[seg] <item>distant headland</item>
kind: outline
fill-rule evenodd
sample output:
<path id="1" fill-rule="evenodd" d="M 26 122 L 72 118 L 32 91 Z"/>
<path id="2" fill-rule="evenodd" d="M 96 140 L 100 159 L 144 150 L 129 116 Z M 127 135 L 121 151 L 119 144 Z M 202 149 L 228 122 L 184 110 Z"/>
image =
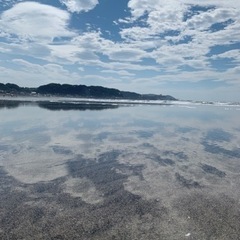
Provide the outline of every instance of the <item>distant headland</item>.
<path id="1" fill-rule="evenodd" d="M 45 85 L 40 86 L 36 88 L 21 87 L 15 84 L 11 83 L 5 83 L 7 84 L 0 83 L 0 95 L 8 96 L 30 96 L 34 95 L 41 96 L 54 96 L 77 97 L 85 98 L 108 99 L 120 99 L 143 100 L 178 100 L 173 97 L 169 95 L 145 94 L 141 94 L 133 92 L 125 91 L 121 91 L 117 89 L 112 88 L 108 88 L 100 86 L 73 85 L 67 84 L 60 84 L 52 83 Z"/>

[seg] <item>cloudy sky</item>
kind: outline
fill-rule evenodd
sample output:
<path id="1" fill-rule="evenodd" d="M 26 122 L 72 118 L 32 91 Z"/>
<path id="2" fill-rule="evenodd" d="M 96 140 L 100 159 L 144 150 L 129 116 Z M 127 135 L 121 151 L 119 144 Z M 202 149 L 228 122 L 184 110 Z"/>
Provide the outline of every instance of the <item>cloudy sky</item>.
<path id="1" fill-rule="evenodd" d="M 34 87 L 52 82 L 59 83 L 98 85 L 143 93 L 169 94 L 180 99 L 240 101 L 240 1 L 236 0 L 94 0 L 38 0 L 34 1 L 14 0 L 0 0 L 0 82 L 6 83 L 11 82 L 23 86 Z"/>

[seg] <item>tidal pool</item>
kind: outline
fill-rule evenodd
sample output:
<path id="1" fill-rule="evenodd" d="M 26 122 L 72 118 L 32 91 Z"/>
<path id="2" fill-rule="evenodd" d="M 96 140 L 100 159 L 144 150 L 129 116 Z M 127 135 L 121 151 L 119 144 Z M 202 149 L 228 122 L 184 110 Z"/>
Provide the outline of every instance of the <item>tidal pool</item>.
<path id="1" fill-rule="evenodd" d="M 134 102 L 61 100 L 57 99 L 44 100 L 34 99 L 9 100 L 3 99 L 0 103 L 0 239 L 91 239 L 95 240 L 108 239 L 139 239 L 146 240 L 163 239 L 234 240 L 239 239 L 240 233 L 240 105 L 177 103 L 167 103 L 151 104 Z"/>

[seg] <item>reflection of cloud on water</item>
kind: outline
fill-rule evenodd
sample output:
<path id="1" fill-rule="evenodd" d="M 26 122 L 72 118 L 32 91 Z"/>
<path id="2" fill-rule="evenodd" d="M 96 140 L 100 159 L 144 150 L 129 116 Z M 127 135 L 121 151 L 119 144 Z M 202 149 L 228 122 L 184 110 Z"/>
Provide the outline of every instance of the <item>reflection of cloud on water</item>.
<path id="1" fill-rule="evenodd" d="M 4 161 L 0 161 L 3 166 L 8 173 L 18 180 L 22 182 L 31 184 L 43 181 L 47 182 L 63 176 L 66 176 L 68 172 L 64 163 L 68 160 L 65 158 L 55 154 L 51 151 L 46 150 L 42 149 L 31 151 L 24 149 L 17 153 L 17 155 L 13 154 L 6 156 Z"/>
<path id="2" fill-rule="evenodd" d="M 52 112 L 32 107 L 7 110 L 0 120 L 0 133 L 4 133 L 0 140 L 0 166 L 2 187 L 0 187 L 2 211 L 6 213 L 2 227 L 19 233 L 21 229 L 39 229 L 42 235 L 42 226 L 47 226 L 51 221 L 51 229 L 54 233 L 51 238 L 63 238 L 69 234 L 68 240 L 78 236 L 84 236 L 84 239 L 112 239 L 122 233 L 119 238 L 144 239 L 170 239 L 173 233 L 175 239 L 181 239 L 189 234 L 195 239 L 207 239 L 206 235 L 198 235 L 208 231 L 206 221 L 216 224 L 215 232 L 221 232 L 227 222 L 236 228 L 239 215 L 238 209 L 239 189 L 240 180 L 239 175 L 240 167 L 237 152 L 233 151 L 239 144 L 240 136 L 237 131 L 239 124 L 234 111 L 227 116 L 225 111 L 213 110 L 218 113 L 213 115 L 223 116 L 210 121 L 200 117 L 202 110 L 171 107 L 142 106 L 135 108 L 119 108 L 113 111 L 56 111 Z M 11 121 L 17 112 L 19 121 L 16 125 Z M 224 223 L 220 220 L 224 214 Z M 147 238 L 145 232 L 150 234 Z M 17 204 L 17 208 L 11 209 Z"/>
<path id="3" fill-rule="evenodd" d="M 72 197 L 79 197 L 84 201 L 87 203 L 94 204 L 101 203 L 103 200 L 101 194 L 96 188 L 92 181 L 84 177 L 85 178 L 68 178 L 66 182 L 63 185 L 63 190 L 65 193 L 69 193 Z"/>
<path id="4" fill-rule="evenodd" d="M 118 159 L 118 163 L 131 167 L 126 169 L 122 168 L 116 170 L 124 173 L 129 172 L 125 186 L 127 190 L 139 194 L 140 189 L 146 189 L 147 197 L 159 198 L 161 194 L 181 188 L 181 181 L 199 182 L 203 185 L 210 185 L 209 179 L 217 176 L 213 175 L 207 178 L 202 169 L 200 164 L 207 164 L 223 170 L 228 177 L 228 167 L 226 162 L 220 167 L 218 162 L 213 162 L 221 159 L 218 153 L 212 161 L 212 151 L 217 148 L 212 148 L 211 142 L 212 134 L 229 142 L 221 141 L 217 144 L 224 144 L 231 152 L 233 125 L 236 129 L 236 118 L 225 115 L 225 111 L 214 108 L 207 107 L 203 109 L 188 109 L 175 107 L 147 106 L 133 108 L 121 108 L 114 110 L 114 116 L 112 110 L 107 110 L 98 112 L 92 111 L 81 112 L 75 111 L 64 112 L 60 111 L 50 113 L 45 110 L 32 107 L 16 109 L 21 126 L 17 125 L 17 129 L 4 132 L 4 138 L 0 145 L 0 164 L 15 178 L 26 183 L 35 183 L 39 181 L 50 181 L 60 177 L 69 175 L 69 169 L 65 169 L 69 160 L 81 155 L 87 158 L 98 159 L 101 154 L 116 149 L 121 153 Z M 7 127 L 9 120 L 13 118 L 13 112 L 8 113 L 1 120 Z M 68 193 L 77 183 L 69 182 Z M 205 145 L 201 144 L 205 136 L 209 138 Z M 137 174 L 133 169 L 138 166 L 142 166 Z M 215 121 L 206 121 L 206 116 Z M 240 139 L 235 135 L 234 142 Z M 220 116 L 224 115 L 224 123 Z M 14 124 L 11 124 L 10 128 L 14 128 Z M 144 196 L 144 191 L 139 195 Z M 230 112 L 235 116 L 236 112 Z M 221 184 L 226 180 L 222 179 Z M 214 131 L 210 129 L 218 129 Z"/>
<path id="5" fill-rule="evenodd" d="M 230 142 L 233 137 L 233 135 L 228 132 L 225 131 L 219 128 L 211 129 L 207 132 L 205 139 L 209 141 L 220 142 Z"/>

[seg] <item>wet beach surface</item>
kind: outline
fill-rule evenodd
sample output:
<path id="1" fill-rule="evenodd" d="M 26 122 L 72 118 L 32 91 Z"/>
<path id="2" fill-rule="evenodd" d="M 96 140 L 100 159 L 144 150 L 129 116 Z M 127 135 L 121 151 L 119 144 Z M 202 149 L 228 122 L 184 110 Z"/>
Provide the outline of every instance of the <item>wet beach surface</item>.
<path id="1" fill-rule="evenodd" d="M 239 239 L 240 233 L 240 116 L 240 106 L 228 106 L 180 104 L 155 105 L 78 102 L 54 102 L 10 101 L 0 100 L 0 239 L 105 239 L 140 239 L 144 240 L 165 239 L 175 240 L 183 239 L 214 240 Z"/>

